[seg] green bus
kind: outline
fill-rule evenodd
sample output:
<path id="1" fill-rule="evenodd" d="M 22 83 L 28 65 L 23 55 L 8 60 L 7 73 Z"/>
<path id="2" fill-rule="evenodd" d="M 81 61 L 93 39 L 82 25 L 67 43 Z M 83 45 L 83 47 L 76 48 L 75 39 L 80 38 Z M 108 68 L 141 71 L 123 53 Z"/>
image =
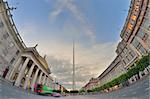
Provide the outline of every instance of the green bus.
<path id="1" fill-rule="evenodd" d="M 34 92 L 35 92 L 42 95 L 48 95 L 49 93 L 49 95 L 53 94 L 53 89 L 45 85 L 40 84 L 36 84 L 34 87 Z"/>

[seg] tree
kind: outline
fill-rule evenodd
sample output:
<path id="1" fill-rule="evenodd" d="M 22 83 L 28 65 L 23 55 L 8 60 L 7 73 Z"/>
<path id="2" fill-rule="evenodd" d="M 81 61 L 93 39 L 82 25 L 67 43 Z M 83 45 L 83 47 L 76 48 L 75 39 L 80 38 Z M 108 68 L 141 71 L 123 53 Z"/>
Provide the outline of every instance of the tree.
<path id="1" fill-rule="evenodd" d="M 94 88 L 93 91 L 95 92 L 110 88 L 116 85 L 123 84 L 125 84 L 126 86 L 128 79 L 129 79 L 133 76 L 140 73 L 139 72 L 139 71 L 143 71 L 144 69 L 150 65 L 150 53 L 148 53 L 148 54 L 144 56 L 138 61 L 137 61 L 135 66 L 127 71 L 127 72 L 123 74 L 109 82 L 101 86 Z"/>

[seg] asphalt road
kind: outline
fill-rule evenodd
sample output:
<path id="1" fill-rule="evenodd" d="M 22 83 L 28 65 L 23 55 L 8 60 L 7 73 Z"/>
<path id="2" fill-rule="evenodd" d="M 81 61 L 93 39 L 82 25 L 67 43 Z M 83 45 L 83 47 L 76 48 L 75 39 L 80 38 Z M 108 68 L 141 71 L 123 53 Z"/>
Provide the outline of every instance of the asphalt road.
<path id="1" fill-rule="evenodd" d="M 98 95 L 85 95 L 73 96 L 61 97 L 58 99 L 150 99 L 150 76 L 147 77 L 139 81 L 134 84 L 130 85 L 130 86 L 113 92 L 100 94 Z M 42 96 L 31 93 L 26 90 L 21 89 L 11 85 L 12 84 L 10 84 L 6 82 L 1 79 L 0 80 L 0 99 L 57 99 L 54 97 L 46 96 Z"/>

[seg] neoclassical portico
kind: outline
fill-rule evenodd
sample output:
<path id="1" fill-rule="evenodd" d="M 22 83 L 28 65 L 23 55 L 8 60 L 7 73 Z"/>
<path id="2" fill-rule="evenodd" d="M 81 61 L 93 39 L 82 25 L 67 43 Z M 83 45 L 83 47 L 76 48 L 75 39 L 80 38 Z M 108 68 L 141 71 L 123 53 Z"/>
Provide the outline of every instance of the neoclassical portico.
<path id="1" fill-rule="evenodd" d="M 32 48 L 27 48 L 24 53 L 22 53 L 15 65 L 9 77 L 10 80 L 15 81 L 15 85 L 18 86 L 20 86 L 24 88 L 24 89 L 31 88 L 32 90 L 34 89 L 34 85 L 38 83 L 38 84 L 42 84 L 45 85 L 50 86 L 50 82 L 51 84 L 53 80 L 52 79 L 49 74 L 50 74 L 50 71 L 47 63 L 45 59 L 39 55 L 35 48 L 34 47 Z"/>

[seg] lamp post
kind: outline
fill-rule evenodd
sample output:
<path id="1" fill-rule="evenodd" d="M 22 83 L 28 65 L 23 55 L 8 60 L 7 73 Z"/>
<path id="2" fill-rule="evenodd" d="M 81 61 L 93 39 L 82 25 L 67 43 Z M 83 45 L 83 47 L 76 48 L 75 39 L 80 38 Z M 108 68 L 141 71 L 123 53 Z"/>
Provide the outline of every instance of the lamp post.
<path id="1" fill-rule="evenodd" d="M 30 91 L 30 80 L 28 80 L 28 82 L 27 82 L 28 84 L 27 83 L 28 87 L 27 87 L 28 88 L 28 95 L 30 92 L 29 91 Z M 29 76 L 27 73 L 26 78 L 28 78 Z M 30 78 L 29 78 L 30 79 Z"/>

